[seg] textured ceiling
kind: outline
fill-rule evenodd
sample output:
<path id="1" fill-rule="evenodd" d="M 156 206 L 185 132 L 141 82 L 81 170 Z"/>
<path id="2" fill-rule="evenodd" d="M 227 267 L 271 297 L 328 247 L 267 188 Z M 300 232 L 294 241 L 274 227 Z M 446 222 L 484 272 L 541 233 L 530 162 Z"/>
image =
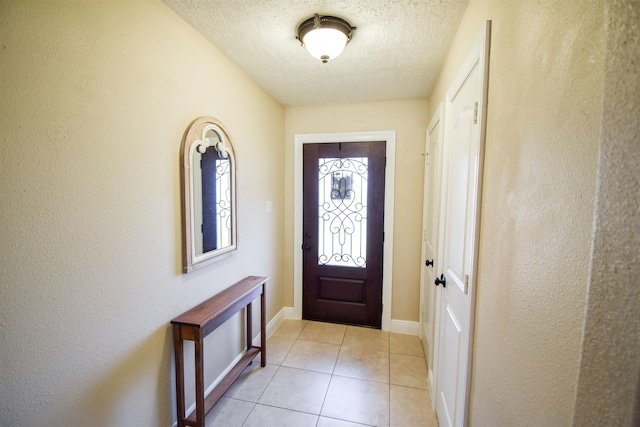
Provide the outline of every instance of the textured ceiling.
<path id="1" fill-rule="evenodd" d="M 163 0 L 167 5 L 250 75 L 267 91 L 285 105 L 299 105 L 342 102 L 355 102 L 407 98 L 419 98 L 429 96 L 449 46 L 469 0 L 335 0 L 331 1 L 293 0 Z M 352 39 L 341 56 L 324 64 L 310 56 L 295 38 L 298 25 L 314 13 L 337 16 L 348 20 L 356 29 Z"/>

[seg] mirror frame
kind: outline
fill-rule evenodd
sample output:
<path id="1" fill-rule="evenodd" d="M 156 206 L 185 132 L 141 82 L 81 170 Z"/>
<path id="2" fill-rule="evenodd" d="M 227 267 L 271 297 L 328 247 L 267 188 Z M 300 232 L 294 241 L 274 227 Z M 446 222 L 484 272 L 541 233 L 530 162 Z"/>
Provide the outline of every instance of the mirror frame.
<path id="1" fill-rule="evenodd" d="M 237 197 L 236 184 L 237 162 L 229 133 L 225 129 L 220 121 L 210 116 L 204 116 L 196 119 L 190 124 L 184 134 L 181 146 L 181 166 L 182 212 L 183 273 L 189 273 L 219 260 L 220 256 L 228 254 L 237 249 Z M 199 255 L 196 254 L 195 246 L 194 191 L 194 182 L 192 162 L 194 152 L 200 146 L 215 148 L 222 157 L 228 157 L 231 162 L 231 228 L 230 245 L 220 249 L 216 249 Z M 213 146 L 206 141 L 206 135 L 209 130 L 215 131 L 220 137 L 221 141 Z"/>

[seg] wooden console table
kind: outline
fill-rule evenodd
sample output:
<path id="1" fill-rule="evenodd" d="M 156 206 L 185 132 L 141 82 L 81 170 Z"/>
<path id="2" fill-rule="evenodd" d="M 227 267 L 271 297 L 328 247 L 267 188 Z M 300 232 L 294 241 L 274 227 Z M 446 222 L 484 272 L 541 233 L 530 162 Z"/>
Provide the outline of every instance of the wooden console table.
<path id="1" fill-rule="evenodd" d="M 205 427 L 205 416 L 252 361 L 258 353 L 261 353 L 261 367 L 266 366 L 265 291 L 265 287 L 268 277 L 249 276 L 195 307 L 172 320 L 175 357 L 178 427 L 190 426 L 199 427 Z M 206 336 L 234 315 L 246 306 L 246 353 L 241 359 L 208 395 L 204 397 L 203 341 Z M 185 414 L 184 372 L 184 358 L 183 343 L 184 339 L 194 341 L 195 349 L 195 410 L 189 414 Z M 252 301 L 261 296 L 261 318 L 260 325 L 261 341 L 260 346 L 252 346 Z"/>

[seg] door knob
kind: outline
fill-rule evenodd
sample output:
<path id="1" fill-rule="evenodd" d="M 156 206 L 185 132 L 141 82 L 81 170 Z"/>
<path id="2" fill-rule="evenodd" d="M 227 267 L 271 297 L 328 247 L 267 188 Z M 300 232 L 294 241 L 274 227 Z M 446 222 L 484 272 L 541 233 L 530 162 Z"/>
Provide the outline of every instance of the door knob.
<path id="1" fill-rule="evenodd" d="M 441 274 L 440 278 L 436 278 L 434 282 L 436 286 L 442 284 L 443 288 L 446 288 L 446 277 L 443 275 L 445 274 Z"/>
<path id="2" fill-rule="evenodd" d="M 425 263 L 426 266 L 433 266 L 433 260 L 426 260 Z"/>

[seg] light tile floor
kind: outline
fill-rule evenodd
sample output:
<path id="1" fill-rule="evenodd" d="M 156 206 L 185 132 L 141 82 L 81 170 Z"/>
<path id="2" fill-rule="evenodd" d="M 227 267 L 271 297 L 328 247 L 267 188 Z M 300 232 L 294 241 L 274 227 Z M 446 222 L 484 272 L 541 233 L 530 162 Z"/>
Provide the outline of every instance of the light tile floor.
<path id="1" fill-rule="evenodd" d="M 432 410 L 430 396 L 427 385 L 427 368 L 419 337 L 357 327 L 307 321 L 285 320 L 267 341 L 267 366 L 261 369 L 258 356 L 206 417 L 206 426 L 308 427 L 346 427 L 379 426 L 404 427 L 438 427 L 436 416 Z"/>

